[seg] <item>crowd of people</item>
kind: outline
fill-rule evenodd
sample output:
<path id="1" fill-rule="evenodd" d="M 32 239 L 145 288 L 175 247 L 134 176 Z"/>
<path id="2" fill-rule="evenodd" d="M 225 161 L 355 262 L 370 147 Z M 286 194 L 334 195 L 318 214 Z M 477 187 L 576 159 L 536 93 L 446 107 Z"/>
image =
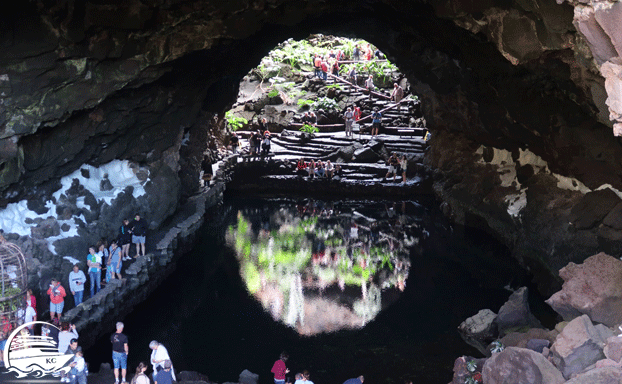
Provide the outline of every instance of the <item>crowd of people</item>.
<path id="1" fill-rule="evenodd" d="M 319 178 L 326 178 L 331 179 L 337 176 L 341 176 L 342 171 L 341 166 L 337 164 L 333 165 L 330 160 L 327 160 L 325 164 L 321 159 L 316 161 L 312 159 L 308 162 L 305 162 L 304 158 L 300 158 L 296 166 L 296 171 L 299 176 L 304 176 L 306 175 L 310 178 L 318 177 Z"/>
<path id="2" fill-rule="evenodd" d="M 271 370 L 274 376 L 274 384 L 291 384 L 291 379 L 286 375 L 291 371 L 287 368 L 286 363 L 290 357 L 286 352 L 282 352 L 277 361 L 275 361 Z M 294 375 L 294 384 L 315 384 L 310 379 L 310 373 L 307 369 Z M 364 376 L 361 375 L 356 378 L 352 378 L 345 381 L 343 384 L 364 384 Z"/>

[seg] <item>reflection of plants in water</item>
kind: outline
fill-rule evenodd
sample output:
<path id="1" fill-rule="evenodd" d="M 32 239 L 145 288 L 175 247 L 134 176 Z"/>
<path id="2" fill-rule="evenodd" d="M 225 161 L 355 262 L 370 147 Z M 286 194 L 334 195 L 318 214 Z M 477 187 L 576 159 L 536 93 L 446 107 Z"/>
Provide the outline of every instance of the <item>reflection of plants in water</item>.
<path id="1" fill-rule="evenodd" d="M 370 227 L 361 224 L 357 227 L 350 216 L 327 219 L 312 215 L 301 218 L 286 209 L 280 209 L 268 217 L 263 212 L 260 223 L 257 216 L 246 217 L 239 212 L 236 226 L 231 226 L 227 232 L 228 242 L 235 248 L 242 276 L 249 292 L 255 296 L 274 317 L 293 327 L 300 329 L 305 326 L 305 305 L 330 306 L 328 298 L 323 298 L 322 291 L 334 285 L 345 291 L 346 286 L 360 287 L 360 297 L 350 290 L 346 295 L 356 296 L 337 304 L 336 309 L 323 309 L 329 317 L 333 316 L 333 310 L 350 312 L 345 317 L 349 327 L 362 326 L 374 317 L 381 309 L 381 293 L 383 289 L 397 287 L 402 290 L 407 276 L 409 263 L 404 246 L 395 242 L 395 237 L 382 232 L 376 224 Z M 319 290 L 320 296 L 308 296 L 305 303 L 305 292 L 309 290 Z M 312 318 L 310 327 L 318 326 L 317 319 Z"/>

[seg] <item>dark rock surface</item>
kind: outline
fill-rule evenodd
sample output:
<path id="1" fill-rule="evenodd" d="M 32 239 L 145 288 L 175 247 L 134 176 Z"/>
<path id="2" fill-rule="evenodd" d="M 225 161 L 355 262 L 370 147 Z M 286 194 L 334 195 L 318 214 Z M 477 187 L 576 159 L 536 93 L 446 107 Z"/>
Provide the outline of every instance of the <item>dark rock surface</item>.
<path id="1" fill-rule="evenodd" d="M 566 382 L 561 373 L 541 354 L 532 350 L 513 347 L 509 347 L 503 351 L 495 354 L 485 362 L 482 373 L 485 384 L 522 383 L 545 384 L 561 384 Z"/>
<path id="2" fill-rule="evenodd" d="M 511 330 L 524 327 L 533 328 L 542 328 L 541 324 L 530 311 L 528 301 L 528 291 L 527 287 L 523 287 L 512 293 L 507 302 L 501 307 L 495 320 L 501 337 Z"/>

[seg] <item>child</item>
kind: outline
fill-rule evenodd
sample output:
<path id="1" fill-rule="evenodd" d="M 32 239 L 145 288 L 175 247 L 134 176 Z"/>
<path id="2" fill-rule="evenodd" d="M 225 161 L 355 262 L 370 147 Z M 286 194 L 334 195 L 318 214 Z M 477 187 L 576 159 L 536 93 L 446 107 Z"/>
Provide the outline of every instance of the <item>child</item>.
<path id="1" fill-rule="evenodd" d="M 74 361 L 70 365 L 72 368 L 70 372 L 71 374 L 71 384 L 87 384 L 87 370 L 85 361 L 83 357 L 83 353 L 81 350 L 75 353 Z"/>

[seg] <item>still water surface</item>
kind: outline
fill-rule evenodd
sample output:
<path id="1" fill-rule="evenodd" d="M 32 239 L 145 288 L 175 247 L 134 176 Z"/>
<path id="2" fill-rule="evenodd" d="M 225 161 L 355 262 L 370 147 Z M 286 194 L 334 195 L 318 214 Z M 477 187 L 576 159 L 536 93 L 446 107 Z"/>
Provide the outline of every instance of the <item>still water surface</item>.
<path id="1" fill-rule="evenodd" d="M 291 374 L 307 369 L 316 384 L 338 384 L 349 378 L 364 374 L 368 383 L 401 383 L 408 378 L 415 382 L 444 383 L 450 382 L 455 358 L 464 354 L 478 356 L 478 352 L 462 341 L 456 329 L 463 320 L 486 307 L 496 312 L 511 293 L 508 289 L 528 285 L 529 277 L 508 254 L 507 250 L 487 235 L 450 226 L 432 202 L 382 202 L 245 199 L 230 199 L 221 207 L 210 212 L 194 250 L 179 260 L 176 271 L 142 304 L 124 320 L 130 341 L 130 371 L 149 358 L 148 342 L 154 338 L 166 345 L 177 370 L 192 370 L 204 373 L 214 382 L 236 381 L 243 368 L 258 373 L 262 384 L 272 383 L 270 368 L 282 350 L 288 351 Z M 106 336 L 86 355 L 93 367 L 109 359 L 110 347 Z"/>

